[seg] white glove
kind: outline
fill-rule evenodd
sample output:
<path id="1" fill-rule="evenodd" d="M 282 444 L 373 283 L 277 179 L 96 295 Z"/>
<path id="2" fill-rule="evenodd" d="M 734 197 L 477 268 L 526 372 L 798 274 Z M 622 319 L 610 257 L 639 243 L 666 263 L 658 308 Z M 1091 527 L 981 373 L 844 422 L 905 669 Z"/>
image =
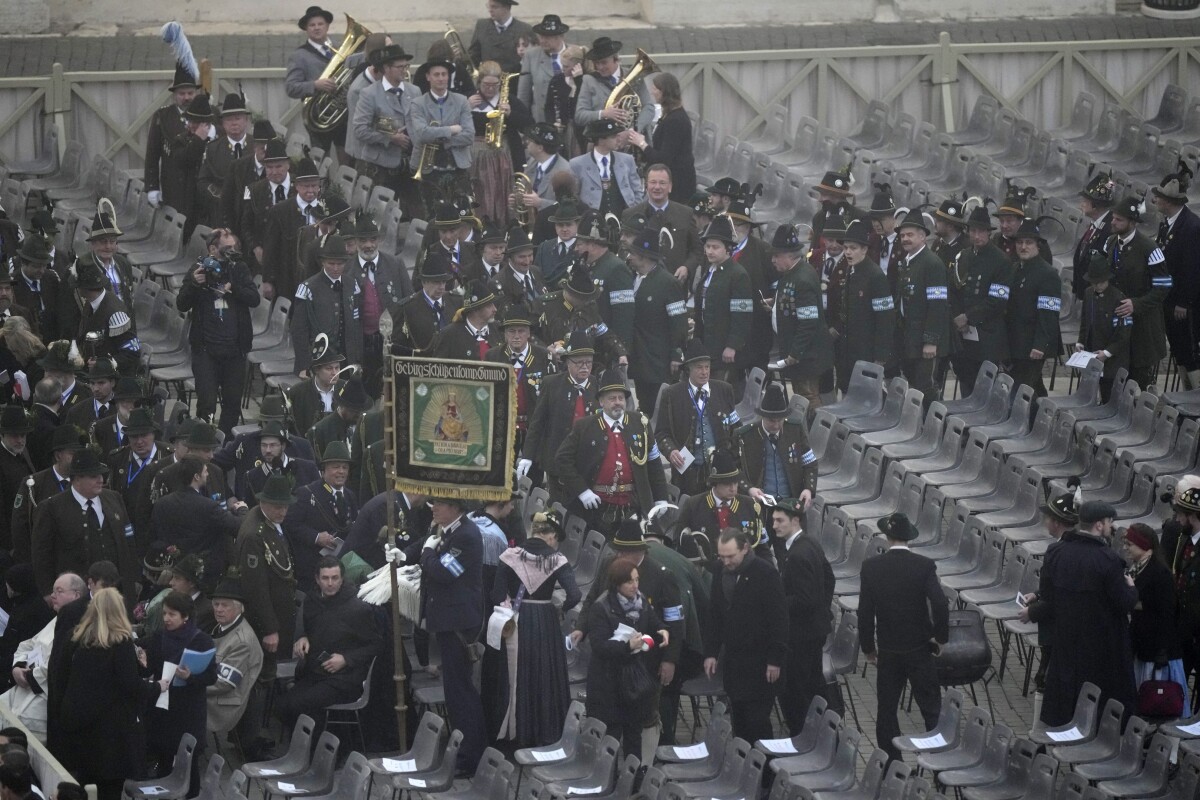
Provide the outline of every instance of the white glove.
<path id="1" fill-rule="evenodd" d="M 441 541 L 441 534 L 434 534 L 427 538 L 423 546 L 423 551 L 434 549 L 440 545 Z"/>
<path id="2" fill-rule="evenodd" d="M 403 564 L 406 560 L 406 556 L 403 550 L 392 546 L 385 546 L 385 555 L 387 560 L 396 564 Z"/>
<path id="3" fill-rule="evenodd" d="M 527 477 L 533 463 L 530 459 L 522 458 L 517 461 L 516 475 L 519 480 Z"/>
<path id="4" fill-rule="evenodd" d="M 600 497 L 590 489 L 586 489 L 578 495 L 580 501 L 586 509 L 594 509 L 599 507 L 602 501 Z"/>
<path id="5" fill-rule="evenodd" d="M 663 507 L 668 505 L 668 501 L 664 500 L 660 500 L 653 503 L 652 509 Z"/>
<path id="6" fill-rule="evenodd" d="M 157 208 L 161 206 L 162 202 L 162 192 L 159 190 L 153 190 L 147 193 L 147 200 L 152 207 Z"/>

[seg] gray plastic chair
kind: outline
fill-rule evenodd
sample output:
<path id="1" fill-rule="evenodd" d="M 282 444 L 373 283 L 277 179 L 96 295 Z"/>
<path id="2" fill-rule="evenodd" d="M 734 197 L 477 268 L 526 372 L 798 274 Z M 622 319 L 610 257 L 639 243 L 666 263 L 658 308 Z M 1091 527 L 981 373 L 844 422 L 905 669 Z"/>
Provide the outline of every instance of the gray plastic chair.
<path id="1" fill-rule="evenodd" d="M 1072 461 L 1075 456 L 1074 449 L 1076 420 L 1071 412 L 1064 411 L 1059 413 L 1052 421 L 1050 435 L 1045 446 L 1036 450 L 1016 451 L 1012 448 L 1019 445 L 1018 441 L 1006 441 L 1005 446 L 1010 459 L 1019 460 L 1021 464 L 1027 467 L 1033 466 L 1056 465 Z M 1043 409 L 1039 405 L 1039 412 Z"/>
<path id="2" fill-rule="evenodd" d="M 613 790 L 613 778 L 622 744 L 613 736 L 606 736 L 601 742 L 599 747 L 593 751 L 594 756 L 587 759 L 581 759 L 581 768 L 586 766 L 587 772 L 579 777 L 546 783 L 546 787 L 553 795 L 596 794 L 604 794 Z"/>
<path id="3" fill-rule="evenodd" d="M 1030 387 L 1022 385 L 1018 389 L 1012 400 L 1008 414 L 1004 420 L 993 424 L 977 425 L 972 429 L 991 441 L 1025 437 L 1029 433 L 1031 412 L 1034 399 L 1034 390 Z"/>
<path id="4" fill-rule="evenodd" d="M 1137 773 L 1125 777 L 1099 783 L 1097 788 L 1108 796 L 1118 798 L 1140 798 L 1151 797 L 1164 793 L 1168 787 L 1171 765 L 1171 756 L 1174 748 L 1171 738 L 1163 734 L 1156 734 L 1152 739 L 1141 768 Z"/>
<path id="5" fill-rule="evenodd" d="M 449 731 L 447 723 L 442 717 L 427 711 L 422 716 L 418 724 L 412 746 L 409 750 L 382 754 L 372 757 L 367 763 L 373 775 L 390 776 L 396 774 L 396 767 L 403 767 L 402 774 L 430 772 L 441 764 L 442 754 Z"/>
<path id="6" fill-rule="evenodd" d="M 964 720 L 962 734 L 955 748 L 937 752 L 919 754 L 917 760 L 918 765 L 921 769 L 937 772 L 954 769 L 963 769 L 976 765 L 982 760 L 984 748 L 990 732 L 990 715 L 987 710 L 976 707 L 969 710 Z"/>
<path id="7" fill-rule="evenodd" d="M 812 791 L 844 791 L 853 787 L 856 781 L 861 735 L 857 730 L 847 726 L 842 732 L 833 760 L 828 768 L 814 772 L 796 774 L 787 772 L 789 782 L 802 786 Z M 780 780 L 783 775 L 777 774 L 775 780 Z"/>
<path id="8" fill-rule="evenodd" d="M 1043 757 L 1037 754 L 1037 747 L 1027 740 L 1018 738 L 1013 741 L 1003 775 L 998 781 L 983 785 L 963 787 L 963 793 L 967 800 L 1017 800 L 1025 796 L 1029 788 L 1036 767 L 1037 759 Z"/>
<path id="9" fill-rule="evenodd" d="M 945 401 L 944 404 L 950 414 L 959 415 L 981 410 L 987 403 L 993 386 L 1000 372 L 998 366 L 992 362 L 986 360 L 981 366 L 970 395 L 956 400 Z"/>
<path id="10" fill-rule="evenodd" d="M 161 778 L 140 781 L 126 780 L 123 787 L 123 796 L 137 799 L 153 797 L 165 800 L 185 800 L 190 790 L 191 767 L 197 744 L 195 737 L 188 733 L 183 733 L 172 763 L 172 769 L 169 774 Z"/>
<path id="11" fill-rule="evenodd" d="M 313 797 L 312 800 L 368 800 L 372 775 L 372 771 L 365 756 L 359 752 L 352 752 L 334 781 L 332 789 L 328 794 Z"/>
<path id="12" fill-rule="evenodd" d="M 450 735 L 444 751 L 439 756 L 440 762 L 436 768 L 422 773 L 412 773 L 392 774 L 391 779 L 393 793 L 420 791 L 427 792 L 436 792 L 449 790 L 453 785 L 457 769 L 457 755 L 461 746 L 463 735 L 461 731 L 453 730 Z"/>
<path id="13" fill-rule="evenodd" d="M 839 741 L 839 732 L 843 729 L 841 716 L 831 710 L 826 710 L 816 730 L 816 740 L 813 747 L 805 753 L 787 756 L 773 760 L 770 764 L 771 771 L 778 773 L 799 774 L 805 772 L 814 772 L 826 768 L 832 763 Z"/>
<path id="14" fill-rule="evenodd" d="M 910 442 L 920 436 L 923 414 L 924 414 L 923 395 L 919 390 L 910 389 L 905 392 L 901 407 L 901 416 L 896 426 L 888 429 L 863 433 L 864 440 L 869 446 L 878 447 L 891 443 Z"/>
<path id="15" fill-rule="evenodd" d="M 586 711 L 584 703 L 573 700 L 569 706 L 564 721 L 563 732 L 558 741 L 548 746 L 540 747 L 521 748 L 515 751 L 514 760 L 522 767 L 540 764 L 557 763 L 573 757 L 581 736 L 581 729 Z M 563 751 L 561 756 L 556 755 L 559 750 Z"/>
<path id="16" fill-rule="evenodd" d="M 1081 735 L 1076 741 L 1083 743 L 1095 737 L 1098 723 L 1100 690 L 1094 683 L 1086 682 L 1081 686 L 1072 720 L 1065 725 L 1031 731 L 1030 738 L 1036 743 L 1049 746 L 1063 744 L 1061 740 L 1051 737 L 1051 733 L 1063 733 L 1077 730 Z"/>
<path id="17" fill-rule="evenodd" d="M 938 775 L 938 782 L 943 786 L 958 789 L 970 786 L 981 786 L 997 782 L 1004 778 L 1010 750 L 1015 742 L 1011 728 L 1002 724 L 995 724 L 985 745 L 983 758 L 978 765 L 962 769 L 942 771 Z M 1027 742 L 1031 759 L 1036 747 L 1031 742 Z"/>
<path id="18" fill-rule="evenodd" d="M 1150 729 L 1148 723 L 1136 716 L 1130 718 L 1123 733 L 1119 737 L 1118 747 L 1108 758 L 1087 763 L 1076 764 L 1073 771 L 1092 782 L 1111 780 L 1133 775 L 1137 770 L 1145 749 L 1145 741 Z"/>
<path id="19" fill-rule="evenodd" d="M 334 781 L 337 755 L 340 744 L 338 737 L 328 732 L 323 732 L 319 738 L 310 764 L 307 770 L 297 775 L 268 777 L 263 783 L 264 800 L 276 795 L 284 797 L 310 797 L 328 794 L 332 789 Z"/>
<path id="20" fill-rule="evenodd" d="M 753 749 L 751 745 L 743 739 L 735 738 L 731 742 L 720 773 L 711 780 L 682 783 L 671 781 L 662 788 L 667 797 L 687 798 L 698 797 L 711 798 L 728 796 L 733 797 L 746 796 L 737 794 L 748 771 L 754 771 L 757 766 L 758 780 L 761 781 L 762 768 L 766 761 L 765 754 Z"/>
<path id="21" fill-rule="evenodd" d="M 823 493 L 846 489 L 854 486 L 858 483 L 863 461 L 868 449 L 860 434 L 850 434 L 844 429 L 840 429 L 835 433 L 834 441 L 839 444 L 831 454 L 829 463 L 833 465 L 827 474 L 818 474 L 818 492 Z"/>
<path id="22" fill-rule="evenodd" d="M 950 470 L 958 466 L 962 458 L 967 436 L 966 424 L 961 420 L 950 416 L 946 421 L 940 444 L 936 452 L 926 457 L 902 459 L 911 473 L 921 474 Z"/>
<path id="23" fill-rule="evenodd" d="M 992 386 L 986 404 L 978 410 L 953 414 L 971 427 L 995 424 L 1007 419 L 1011 406 L 1011 400 L 1014 389 L 1014 383 L 1012 378 L 1005 373 L 997 377 Z"/>
<path id="24" fill-rule="evenodd" d="M 598 756 L 602 744 L 607 737 L 603 723 L 588 717 L 581 727 L 579 740 L 572 757 L 557 761 L 540 763 L 530 769 L 530 775 L 548 785 L 557 781 L 570 781 L 587 775 L 591 765 Z"/>
<path id="25" fill-rule="evenodd" d="M 506 800 L 511 786 L 511 778 L 515 769 L 498 750 L 489 747 L 484 752 L 474 774 L 466 788 L 459 790 L 450 790 L 435 793 L 427 790 L 422 793 L 422 797 L 443 800 Z"/>
<path id="26" fill-rule="evenodd" d="M 704 741 L 704 755 L 692 760 L 682 761 L 664 761 L 659 764 L 665 779 L 683 782 L 690 781 L 709 780 L 719 774 L 729 744 L 732 739 L 732 725 L 727 715 L 712 715 L 709 720 Z M 671 756 L 675 756 L 681 748 L 670 746 L 660 746 L 658 750 L 659 755 L 669 750 Z"/>
<path id="27" fill-rule="evenodd" d="M 225 764 L 224 757 L 215 753 L 209 760 L 201 777 L 200 784 L 200 791 L 195 800 L 225 800 L 225 793 L 221 785 L 221 777 Z"/>
<path id="28" fill-rule="evenodd" d="M 918 436 L 908 441 L 885 443 L 880 448 L 887 459 L 897 460 L 928 457 L 938 452 L 948 416 L 945 406 L 938 402 L 932 402 L 925 413 L 925 419 Z"/>
<path id="29" fill-rule="evenodd" d="M 875 800 L 881 789 L 885 776 L 895 771 L 906 778 L 911 771 L 902 761 L 895 761 L 889 770 L 888 762 L 889 758 L 885 750 L 876 748 L 867 761 L 862 773 L 853 786 L 848 789 L 833 791 L 819 791 L 813 793 L 814 800 Z"/>
<path id="30" fill-rule="evenodd" d="M 964 693 L 956 688 L 947 688 L 942 698 L 942 704 L 937 726 L 933 730 L 913 735 L 900 735 L 893 738 L 892 742 L 894 747 L 904 753 L 924 753 L 942 752 L 953 749 L 958 746 L 964 699 Z M 919 746 L 916 741 L 940 738 L 945 743 L 937 746 Z"/>

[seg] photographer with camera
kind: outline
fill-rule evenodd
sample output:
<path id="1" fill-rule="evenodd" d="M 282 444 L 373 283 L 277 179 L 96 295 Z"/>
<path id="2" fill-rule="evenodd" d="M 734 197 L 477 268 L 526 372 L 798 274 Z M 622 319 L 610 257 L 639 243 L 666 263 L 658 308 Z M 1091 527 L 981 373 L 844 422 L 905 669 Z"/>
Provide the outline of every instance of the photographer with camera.
<path id="1" fill-rule="evenodd" d="M 188 274 L 177 297 L 177 309 L 192 313 L 189 339 L 192 350 L 192 362 L 197 394 L 197 417 L 210 421 L 216 411 L 218 388 L 221 394 L 221 412 L 217 426 L 229 436 L 240 415 L 240 404 L 247 372 L 246 354 L 251 350 L 253 333 L 250 312 L 262 300 L 240 252 L 238 238 L 229 229 L 216 229 L 207 242 L 209 255 L 201 258 Z"/>

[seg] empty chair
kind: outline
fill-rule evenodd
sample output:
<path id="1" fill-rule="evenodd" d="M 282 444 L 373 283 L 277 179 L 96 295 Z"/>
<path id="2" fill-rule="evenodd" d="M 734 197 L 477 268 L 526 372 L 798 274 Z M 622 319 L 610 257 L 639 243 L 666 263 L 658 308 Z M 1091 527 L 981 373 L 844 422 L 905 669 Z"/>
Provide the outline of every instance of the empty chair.
<path id="1" fill-rule="evenodd" d="M 827 701 L 819 695 L 815 695 L 810 702 L 801 730 L 795 737 L 781 739 L 761 740 L 755 742 L 755 747 L 771 755 L 792 755 L 805 753 L 811 750 L 815 746 L 821 726 L 821 720 L 827 709 Z"/>
<path id="2" fill-rule="evenodd" d="M 1125 777 L 1099 783 L 1098 788 L 1109 796 L 1117 798 L 1136 798 L 1151 797 L 1161 794 L 1167 789 L 1171 764 L 1171 756 L 1174 748 L 1171 738 L 1163 734 L 1156 734 L 1152 739 L 1144 760 L 1139 771 Z"/>
<path id="3" fill-rule="evenodd" d="M 394 792 L 411 792 L 415 790 L 430 792 L 445 791 L 452 787 L 457 771 L 457 757 L 463 736 L 461 731 L 456 730 L 451 733 L 444 751 L 440 755 L 440 763 L 433 769 L 421 773 L 391 772 L 391 784 Z"/>
<path id="4" fill-rule="evenodd" d="M 419 722 L 412 747 L 407 751 L 377 755 L 368 761 L 368 766 L 373 773 L 380 775 L 398 773 L 422 773 L 435 769 L 440 763 L 445 742 L 449 733 L 446 721 L 434 713 L 426 711 Z"/>
<path id="5" fill-rule="evenodd" d="M 888 765 L 889 757 L 886 751 L 876 748 L 868 760 L 866 765 L 856 783 L 849 789 L 834 791 L 820 791 L 812 793 L 814 800 L 874 800 L 881 791 L 884 781 L 889 777 L 903 781 L 912 771 L 900 759 Z"/>
<path id="6" fill-rule="evenodd" d="M 1111 780 L 1134 774 L 1137 770 L 1144 752 L 1149 725 L 1139 717 L 1131 717 L 1128 722 L 1124 731 L 1120 736 L 1118 748 L 1107 758 L 1086 763 L 1079 763 L 1074 766 L 1074 772 L 1091 781 Z"/>
<path id="7" fill-rule="evenodd" d="M 697 755 L 684 761 L 667 761 L 659 764 L 667 780 L 682 781 L 709 780 L 719 774 L 732 737 L 732 724 L 726 715 L 710 716 L 705 740 L 698 744 L 687 747 L 660 746 L 659 752 L 672 751 L 676 754 Z"/>
<path id="8" fill-rule="evenodd" d="M 787 773 L 790 782 L 804 787 L 812 791 L 843 791 L 855 785 L 861 735 L 856 729 L 846 726 L 839 737 L 839 743 L 832 762 L 826 769 L 805 773 Z M 777 774 L 776 780 L 780 780 L 783 774 Z"/>
<path id="9" fill-rule="evenodd" d="M 315 721 L 306 715 L 300 715 L 295 724 L 288 750 L 282 757 L 266 761 L 243 764 L 241 770 L 250 781 L 262 781 L 269 777 L 280 777 L 300 775 L 308 770 L 310 763 L 310 754 L 312 747 L 312 739 L 315 728 Z"/>
<path id="10" fill-rule="evenodd" d="M 133 798 L 144 798 L 153 797 L 168 800 L 183 800 L 189 795 L 192 764 L 197 743 L 195 736 L 185 732 L 182 736 L 173 760 L 171 772 L 165 777 L 143 781 L 126 780 L 123 789 L 123 795 Z"/>
<path id="11" fill-rule="evenodd" d="M 323 732 L 318 740 L 309 768 L 301 774 L 267 778 L 263 783 L 265 800 L 275 795 L 287 797 L 309 797 L 328 794 L 333 786 L 336 760 L 339 744 L 338 737 L 328 732 Z"/>
<path id="12" fill-rule="evenodd" d="M 612 790 L 614 773 L 621 748 L 620 742 L 612 736 L 605 736 L 595 753 L 595 757 L 589 761 L 587 773 L 575 778 L 546 783 L 546 787 L 553 795 L 592 794 L 602 794 Z"/>
<path id="13" fill-rule="evenodd" d="M 324 795 L 314 796 L 312 800 L 367 800 L 371 783 L 372 771 L 367 763 L 366 757 L 361 752 L 352 752 L 335 778 L 331 791 Z"/>
<path id="14" fill-rule="evenodd" d="M 487 748 L 484 753 L 468 786 L 464 789 L 445 791 L 435 793 L 425 792 L 422 796 L 444 800 L 504 800 L 508 797 L 511 777 L 515 769 L 500 752 L 493 748 Z"/>
<path id="15" fill-rule="evenodd" d="M 938 775 L 938 782 L 944 786 L 958 789 L 969 786 L 982 786 L 1001 780 L 1004 776 L 1010 752 L 1016 743 L 1011 728 L 1001 724 L 995 724 L 985 746 L 983 758 L 979 764 L 969 768 L 942 771 Z M 1025 744 L 1030 761 L 1036 750 L 1036 746 L 1026 740 Z"/>
<path id="16" fill-rule="evenodd" d="M 860 361 L 855 363 L 846 394 L 840 402 L 821 407 L 818 412 L 830 416 L 836 420 L 841 420 L 878 413 L 882 406 L 884 375 L 883 367 L 869 362 Z"/>
<path id="17" fill-rule="evenodd" d="M 195 800 L 224 800 L 225 793 L 221 786 L 221 777 L 225 764 L 224 757 L 215 753 L 209 760 L 201 777 L 199 794 Z"/>
<path id="18" fill-rule="evenodd" d="M 572 757 L 564 760 L 556 760 L 539 763 L 530 770 L 531 776 L 547 784 L 557 781 L 570 781 L 587 775 L 595 759 L 599 757 L 601 745 L 606 736 L 603 724 L 595 725 L 601 721 L 587 718 L 582 725 L 578 744 Z M 550 755 L 558 756 L 557 752 L 551 751 Z"/>
<path id="19" fill-rule="evenodd" d="M 777 773 L 799 774 L 805 772 L 814 772 L 828 767 L 832 762 L 838 745 L 842 719 L 835 711 L 827 710 L 821 719 L 820 724 L 816 730 L 816 740 L 812 749 L 805 753 L 783 757 L 771 762 L 771 769 Z"/>
<path id="20" fill-rule="evenodd" d="M 988 736 L 990 725 L 990 716 L 986 709 L 975 707 L 968 712 L 964 721 L 962 734 L 956 747 L 938 752 L 920 753 L 917 759 L 918 766 L 922 769 L 938 772 L 953 769 L 963 769 L 977 764 L 982 760 L 983 752 Z"/>
<path id="21" fill-rule="evenodd" d="M 933 730 L 913 735 L 902 735 L 894 737 L 892 741 L 894 747 L 901 752 L 940 752 L 955 748 L 959 741 L 959 724 L 961 720 L 964 698 L 962 691 L 956 688 L 948 688 L 943 695 L 938 724 Z"/>
<path id="22" fill-rule="evenodd" d="M 1051 757 L 1037 754 L 1035 745 L 1025 739 L 1015 739 L 1010 749 L 1003 776 L 998 780 L 984 785 L 964 787 L 963 793 L 967 800 L 1016 800 L 1025 796 L 1035 800 L 1036 795 L 1027 795 L 1031 790 L 1036 775 L 1041 777 L 1048 766 L 1051 782 L 1058 766 Z"/>
<path id="23" fill-rule="evenodd" d="M 766 756 L 762 752 L 754 750 L 750 744 L 742 739 L 735 738 L 730 742 L 719 774 L 711 779 L 692 782 L 671 782 L 665 785 L 664 790 L 670 790 L 673 786 L 679 797 L 717 797 L 734 796 L 740 785 L 744 774 L 752 759 L 758 764 L 760 777 L 762 765 L 766 763 Z"/>
<path id="24" fill-rule="evenodd" d="M 1080 690 L 1072 720 L 1065 725 L 1036 730 L 1030 733 L 1030 738 L 1038 744 L 1049 745 L 1088 741 L 1095 736 L 1098 722 L 1100 690 L 1095 684 L 1086 681 Z"/>

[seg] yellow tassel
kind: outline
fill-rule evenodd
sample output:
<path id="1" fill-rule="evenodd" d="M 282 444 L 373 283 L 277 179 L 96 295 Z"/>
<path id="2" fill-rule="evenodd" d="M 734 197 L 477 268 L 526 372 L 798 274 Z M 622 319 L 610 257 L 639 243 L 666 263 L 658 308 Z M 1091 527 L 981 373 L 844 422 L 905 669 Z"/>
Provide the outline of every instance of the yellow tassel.
<path id="1" fill-rule="evenodd" d="M 457 323 L 461 321 L 464 313 L 463 308 L 460 308 L 456 310 L 452 318 L 452 322 Z"/>

